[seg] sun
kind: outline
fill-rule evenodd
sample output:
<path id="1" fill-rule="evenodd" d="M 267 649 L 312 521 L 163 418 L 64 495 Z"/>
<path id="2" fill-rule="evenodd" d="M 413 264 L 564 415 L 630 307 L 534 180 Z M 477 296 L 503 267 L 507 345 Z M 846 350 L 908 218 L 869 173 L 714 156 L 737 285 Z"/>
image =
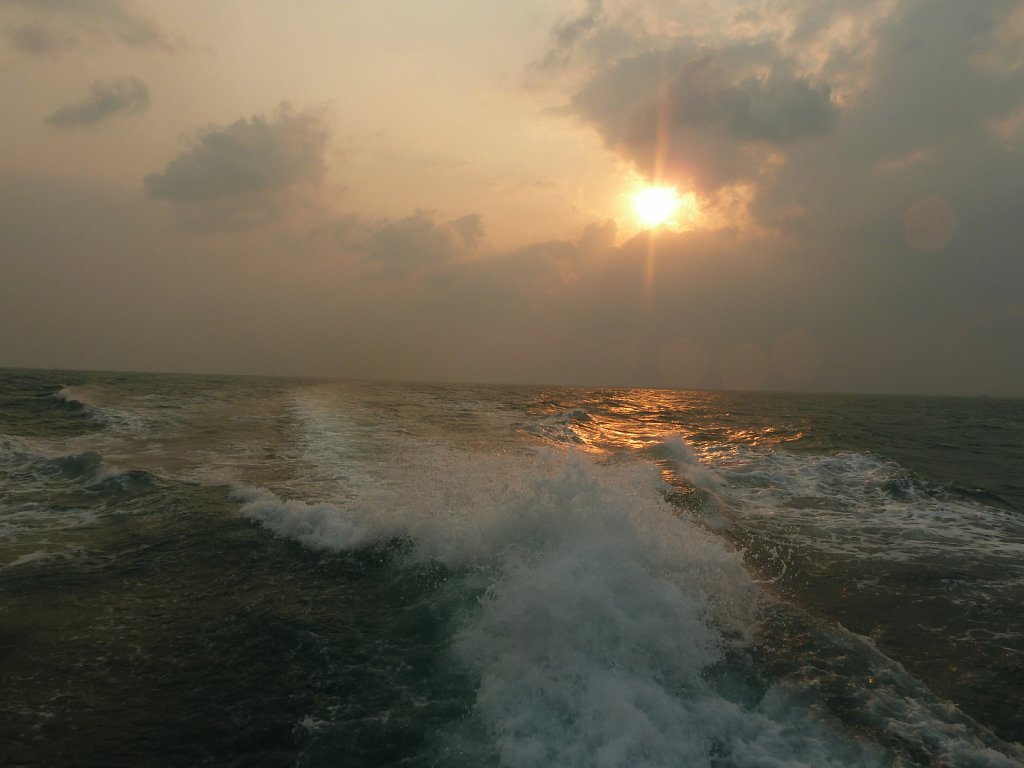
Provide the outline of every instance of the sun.
<path id="1" fill-rule="evenodd" d="M 655 228 L 670 222 L 681 206 L 682 201 L 677 191 L 673 187 L 649 186 L 641 189 L 633 195 L 633 204 L 635 212 L 641 225 L 647 228 Z"/>

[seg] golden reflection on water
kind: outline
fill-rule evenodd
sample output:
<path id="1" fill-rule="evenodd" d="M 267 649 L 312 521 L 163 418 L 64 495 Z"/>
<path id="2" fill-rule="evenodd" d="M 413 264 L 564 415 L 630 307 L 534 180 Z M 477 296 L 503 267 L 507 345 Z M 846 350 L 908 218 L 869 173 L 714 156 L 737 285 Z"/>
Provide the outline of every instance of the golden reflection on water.
<path id="1" fill-rule="evenodd" d="M 551 402 L 545 410 L 552 416 L 562 416 L 564 425 L 574 436 L 573 442 L 581 449 L 594 453 L 642 452 L 663 444 L 667 439 L 678 436 L 683 438 L 702 460 L 727 458 L 724 454 L 733 453 L 741 446 L 771 447 L 804 438 L 804 431 L 797 429 L 780 429 L 773 425 L 751 426 L 746 418 L 742 427 L 732 423 L 732 413 L 723 409 L 722 395 L 718 393 L 635 389 L 594 392 L 580 401 L 578 393 L 571 409 L 559 408 L 560 403 Z"/>

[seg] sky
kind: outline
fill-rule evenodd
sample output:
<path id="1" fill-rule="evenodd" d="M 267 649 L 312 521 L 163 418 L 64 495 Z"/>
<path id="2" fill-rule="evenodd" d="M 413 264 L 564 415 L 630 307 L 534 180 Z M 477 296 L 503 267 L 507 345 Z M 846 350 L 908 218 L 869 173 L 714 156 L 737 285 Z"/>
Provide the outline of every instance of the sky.
<path id="1" fill-rule="evenodd" d="M 0 0 L 0 367 L 162 371 L 569 385 L 1024 396 L 1024 0 L 574 0 L 308 0 L 288 4 L 263 0 Z M 680 203 L 663 225 L 645 225 L 633 206 L 636 195 L 650 186 L 674 189 Z"/>

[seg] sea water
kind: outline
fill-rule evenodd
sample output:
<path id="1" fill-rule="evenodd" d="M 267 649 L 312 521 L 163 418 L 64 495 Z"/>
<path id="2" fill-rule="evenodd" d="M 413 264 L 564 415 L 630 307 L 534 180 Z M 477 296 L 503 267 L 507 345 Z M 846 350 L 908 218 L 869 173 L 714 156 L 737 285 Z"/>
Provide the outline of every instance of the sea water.
<path id="1" fill-rule="evenodd" d="M 1024 766 L 1024 401 L 304 381 L 278 379 L 0 371 L 0 761 L 10 765 L 588 766 Z"/>

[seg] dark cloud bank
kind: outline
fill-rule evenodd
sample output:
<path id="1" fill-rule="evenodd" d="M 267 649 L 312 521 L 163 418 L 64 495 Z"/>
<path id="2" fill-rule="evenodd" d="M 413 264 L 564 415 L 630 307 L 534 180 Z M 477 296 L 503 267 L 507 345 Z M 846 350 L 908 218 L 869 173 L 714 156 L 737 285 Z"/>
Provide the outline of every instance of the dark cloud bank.
<path id="1" fill-rule="evenodd" d="M 838 122 L 839 110 L 832 101 L 829 84 L 797 74 L 772 45 L 739 45 L 725 49 L 710 50 L 685 44 L 669 50 L 648 52 L 625 58 L 596 73 L 589 83 L 573 98 L 572 108 L 597 128 L 610 147 L 629 158 L 644 174 L 710 193 L 727 184 L 759 176 L 764 152 L 749 151 L 760 147 L 784 148 L 799 141 L 829 133 Z M 767 72 L 752 73 L 753 65 L 767 66 Z"/>
<path id="2" fill-rule="evenodd" d="M 1018 354 L 1024 318 L 1021 304 L 948 299 L 955 255 L 923 251 L 897 269 L 851 263 L 812 245 L 795 245 L 785 239 L 755 239 L 728 230 L 641 235 L 617 244 L 614 223 L 595 223 L 574 239 L 542 242 L 499 254 L 481 249 L 482 231 L 477 218 L 452 219 L 427 211 L 383 222 L 346 219 L 320 232 L 301 234 L 266 226 L 235 233 L 230 241 L 169 228 L 154 206 L 113 191 L 100 196 L 93 186 L 62 187 L 52 180 L 0 177 L 0 226 L 8 256 L 0 266 L 0 297 L 7 319 L 0 331 L 0 357 L 7 365 L 64 366 L 535 383 L 1013 394 L 1024 392 L 1024 358 Z M 111 230 L 106 220 L 130 224 Z"/>

